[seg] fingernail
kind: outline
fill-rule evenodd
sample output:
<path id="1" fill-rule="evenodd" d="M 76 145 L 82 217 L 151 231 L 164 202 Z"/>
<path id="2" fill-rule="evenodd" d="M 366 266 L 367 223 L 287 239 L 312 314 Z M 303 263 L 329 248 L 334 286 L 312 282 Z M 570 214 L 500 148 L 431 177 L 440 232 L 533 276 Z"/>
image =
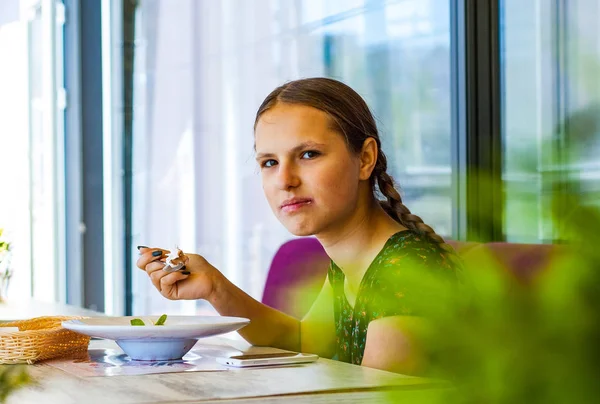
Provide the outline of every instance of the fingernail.
<path id="1" fill-rule="evenodd" d="M 142 248 L 150 248 L 147 246 L 140 245 L 136 247 L 138 248 L 136 249 L 140 250 Z"/>
<path id="2" fill-rule="evenodd" d="M 181 271 L 181 274 L 186 275 L 190 275 L 191 272 L 189 271 Z"/>
<path id="3" fill-rule="evenodd" d="M 160 250 L 156 250 L 158 251 L 153 251 L 152 254 L 152 256 L 157 257 L 162 255 L 164 253 Z"/>

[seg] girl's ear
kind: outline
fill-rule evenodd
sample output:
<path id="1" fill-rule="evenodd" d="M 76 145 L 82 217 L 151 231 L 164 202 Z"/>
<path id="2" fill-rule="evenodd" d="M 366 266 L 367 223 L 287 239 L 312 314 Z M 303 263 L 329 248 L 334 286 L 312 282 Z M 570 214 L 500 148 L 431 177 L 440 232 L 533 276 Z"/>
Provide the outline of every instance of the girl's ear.
<path id="1" fill-rule="evenodd" d="M 378 148 L 376 140 L 372 137 L 368 137 L 364 142 L 360 154 L 360 167 L 359 180 L 367 180 L 369 179 L 377 161 L 378 152 Z"/>

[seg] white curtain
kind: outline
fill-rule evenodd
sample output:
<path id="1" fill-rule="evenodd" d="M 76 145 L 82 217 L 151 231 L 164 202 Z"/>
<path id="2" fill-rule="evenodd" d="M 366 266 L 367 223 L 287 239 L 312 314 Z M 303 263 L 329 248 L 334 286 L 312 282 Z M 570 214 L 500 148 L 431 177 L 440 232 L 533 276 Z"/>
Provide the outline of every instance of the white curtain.
<path id="1" fill-rule="evenodd" d="M 292 237 L 275 218 L 266 203 L 253 153 L 253 124 L 255 112 L 266 95 L 283 82 L 303 76 L 323 75 L 320 54 L 311 55 L 297 48 L 304 47 L 321 48 L 307 43 L 316 39 L 301 31 L 281 37 L 278 32 L 291 32 L 300 22 L 299 10 L 293 6 L 300 2 L 287 2 L 285 7 L 274 1 L 209 1 L 179 0 L 175 1 L 142 1 L 138 22 L 139 41 L 136 46 L 134 105 L 134 243 L 169 248 L 178 244 L 184 251 L 202 254 L 236 284 L 254 297 L 260 299 L 271 259 L 279 246 Z M 207 306 L 193 302 L 170 302 L 160 297 L 141 270 L 134 275 L 134 313 L 157 313 L 169 310 L 188 314 L 206 310 Z"/>

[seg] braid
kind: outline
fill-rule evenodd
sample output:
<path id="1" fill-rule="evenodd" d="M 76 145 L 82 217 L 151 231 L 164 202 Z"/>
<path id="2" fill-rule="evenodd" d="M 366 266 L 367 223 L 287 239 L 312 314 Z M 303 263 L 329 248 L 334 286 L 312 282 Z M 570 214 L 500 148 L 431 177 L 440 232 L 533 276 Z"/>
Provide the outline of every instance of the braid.
<path id="1" fill-rule="evenodd" d="M 395 220 L 407 228 L 427 237 L 438 245 L 447 255 L 451 260 L 458 259 L 456 252 L 442 237 L 435 232 L 433 228 L 423 222 L 419 216 L 413 214 L 402 202 L 401 196 L 395 187 L 392 177 L 386 172 L 387 162 L 385 155 L 380 150 L 374 172 L 378 187 L 381 193 L 387 199 L 384 201 L 380 201 L 382 208 Z"/>

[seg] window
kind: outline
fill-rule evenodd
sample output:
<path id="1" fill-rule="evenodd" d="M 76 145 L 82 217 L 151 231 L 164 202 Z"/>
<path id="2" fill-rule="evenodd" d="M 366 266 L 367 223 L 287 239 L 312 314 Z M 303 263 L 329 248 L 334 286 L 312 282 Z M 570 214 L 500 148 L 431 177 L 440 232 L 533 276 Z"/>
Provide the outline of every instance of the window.
<path id="1" fill-rule="evenodd" d="M 377 118 L 392 175 L 401 186 L 406 205 L 441 234 L 449 235 L 452 228 L 450 121 L 450 2 L 442 0 L 350 1 L 229 0 L 205 2 L 173 2 L 165 1 L 140 1 L 135 20 L 133 166 L 133 244 L 168 247 L 177 244 L 184 250 L 201 253 L 235 283 L 259 300 L 270 261 L 278 247 L 291 236 L 276 220 L 264 198 L 253 153 L 253 118 L 260 103 L 271 90 L 288 80 L 313 76 L 327 76 L 342 80 L 357 90 L 368 102 Z M 134 313 L 162 313 L 167 308 L 187 313 L 205 309 L 201 302 L 167 302 L 155 291 L 142 271 L 133 271 Z"/>
<path id="2" fill-rule="evenodd" d="M 10 281 L 9 296 L 29 295 L 31 291 L 30 255 L 29 246 L 29 195 L 30 191 L 28 178 L 29 174 L 28 108 L 27 45 L 27 25 L 25 21 L 18 21 L 18 11 L 13 22 L 4 21 L 0 28 L 0 60 L 10 60 L 12 63 L 0 63 L 0 173 L 2 173 L 2 189 L 0 193 L 0 227 L 5 229 L 5 237 L 11 243 L 13 276 Z"/>
<path id="3" fill-rule="evenodd" d="M 535 0 L 528 2 L 505 0 L 501 2 L 502 11 L 501 32 L 502 43 L 503 131 L 504 157 L 503 177 L 506 193 L 505 233 L 508 241 L 521 242 L 552 241 L 556 236 L 548 220 L 550 199 L 557 178 L 572 178 L 581 180 L 579 192 L 589 203 L 597 203 L 600 189 L 600 111 L 600 29 L 598 23 L 600 16 L 600 4 L 596 0 L 558 1 Z"/>
<path id="4" fill-rule="evenodd" d="M 11 63 L 0 63 L 0 169 L 3 174 L 3 182 L 0 200 L 0 227 L 5 227 L 14 249 L 12 265 L 14 272 L 8 296 L 26 297 L 30 296 L 43 301 L 65 301 L 65 261 L 64 225 L 65 217 L 63 193 L 64 189 L 64 134 L 62 118 L 64 111 L 64 99 L 62 89 L 62 28 L 64 21 L 61 2 L 55 1 L 39 2 L 34 1 L 21 8 L 21 14 L 16 21 L 0 26 L 0 59 Z"/>

